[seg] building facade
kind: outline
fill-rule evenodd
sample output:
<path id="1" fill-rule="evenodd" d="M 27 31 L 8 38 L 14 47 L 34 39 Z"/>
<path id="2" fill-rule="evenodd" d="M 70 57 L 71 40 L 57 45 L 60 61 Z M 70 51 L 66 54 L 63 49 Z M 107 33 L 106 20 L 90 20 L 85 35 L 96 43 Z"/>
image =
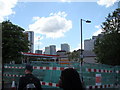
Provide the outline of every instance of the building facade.
<path id="1" fill-rule="evenodd" d="M 50 55 L 56 55 L 56 46 L 54 45 L 50 45 Z"/>
<path id="2" fill-rule="evenodd" d="M 64 56 L 66 53 L 66 51 L 62 50 L 58 50 L 57 53 L 57 55 Z"/>
<path id="3" fill-rule="evenodd" d="M 84 40 L 84 50 L 87 50 L 92 51 L 94 48 L 94 40 L 90 39 L 86 39 L 88 40 Z"/>
<path id="4" fill-rule="evenodd" d="M 42 50 L 35 50 L 35 53 L 42 54 Z"/>
<path id="5" fill-rule="evenodd" d="M 84 50 L 91 51 L 93 51 L 95 43 L 95 42 L 97 39 L 98 38 L 102 38 L 103 36 L 102 32 L 101 34 L 100 34 L 97 36 L 92 36 L 92 39 L 88 39 L 84 40 Z"/>
<path id="6" fill-rule="evenodd" d="M 62 44 L 61 45 L 61 50 L 63 51 L 70 52 L 70 46 L 66 43 Z"/>
<path id="7" fill-rule="evenodd" d="M 50 54 L 50 47 L 45 47 L 44 55 L 45 54 Z"/>
<path id="8" fill-rule="evenodd" d="M 102 33 L 97 36 L 93 36 L 92 39 L 90 39 L 84 40 L 84 49 L 83 54 L 84 58 L 84 62 L 89 63 L 96 63 L 96 59 L 95 61 L 96 56 L 94 52 L 93 52 L 95 44 L 95 40 L 96 42 L 97 38 L 101 38 L 105 35 Z"/>
<path id="9" fill-rule="evenodd" d="M 29 52 L 32 53 L 34 52 L 34 32 L 32 31 L 25 31 L 25 33 L 29 42 L 30 42 L 30 45 L 29 50 L 30 48 Z"/>
<path id="10" fill-rule="evenodd" d="M 45 51 L 44 54 L 55 55 L 56 55 L 56 46 L 55 45 L 51 45 L 47 47 L 45 47 Z"/>

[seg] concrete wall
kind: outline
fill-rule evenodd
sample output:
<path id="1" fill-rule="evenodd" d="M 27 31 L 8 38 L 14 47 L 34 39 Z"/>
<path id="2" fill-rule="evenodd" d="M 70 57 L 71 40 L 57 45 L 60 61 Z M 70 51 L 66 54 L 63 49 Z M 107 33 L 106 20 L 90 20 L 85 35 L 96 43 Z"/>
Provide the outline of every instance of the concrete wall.
<path id="1" fill-rule="evenodd" d="M 89 63 L 96 63 L 95 57 L 85 57 L 84 60 L 84 62 Z"/>

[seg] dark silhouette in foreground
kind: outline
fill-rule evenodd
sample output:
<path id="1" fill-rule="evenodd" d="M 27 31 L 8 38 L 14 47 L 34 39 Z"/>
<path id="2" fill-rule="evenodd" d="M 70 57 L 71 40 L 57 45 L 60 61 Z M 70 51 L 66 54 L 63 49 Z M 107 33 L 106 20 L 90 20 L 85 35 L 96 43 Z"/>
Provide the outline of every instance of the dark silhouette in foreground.
<path id="1" fill-rule="evenodd" d="M 31 65 L 26 65 L 25 73 L 26 75 L 25 76 L 20 78 L 19 81 L 19 83 L 18 90 L 24 90 L 31 89 L 38 90 L 42 90 L 40 82 L 41 81 L 32 74 L 33 68 Z"/>
<path id="2" fill-rule="evenodd" d="M 72 68 L 70 68 L 63 70 L 61 73 L 59 84 L 59 87 L 62 88 L 64 89 L 62 90 L 83 90 L 83 88 L 80 78 L 79 74 L 76 70 Z"/>

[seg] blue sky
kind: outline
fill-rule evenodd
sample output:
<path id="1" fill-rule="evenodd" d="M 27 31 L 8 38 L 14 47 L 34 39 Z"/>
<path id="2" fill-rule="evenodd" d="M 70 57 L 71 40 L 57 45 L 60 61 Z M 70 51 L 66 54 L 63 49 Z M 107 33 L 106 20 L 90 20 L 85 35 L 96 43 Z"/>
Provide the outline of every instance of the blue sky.
<path id="1" fill-rule="evenodd" d="M 110 13 L 114 11 L 118 6 L 117 5 L 116 0 L 112 0 L 110 1 L 115 1 L 112 3 L 109 1 L 111 0 L 99 0 L 96 2 L 62 2 L 65 0 L 63 0 L 59 2 L 32 2 L 24 2 L 15 0 L 11 0 L 15 2 L 11 4 L 9 4 L 10 8 L 3 9 L 8 11 L 10 12 L 4 12 L 6 13 L 1 16 L 0 17 L 0 21 L 2 21 L 8 19 L 15 24 L 19 25 L 27 31 L 30 30 L 30 31 L 34 31 L 35 35 L 35 45 L 34 50 L 38 49 L 38 44 L 40 49 L 44 50 L 45 47 L 51 45 L 56 45 L 57 50 L 60 50 L 60 45 L 63 43 L 67 43 L 70 45 L 71 51 L 73 50 L 80 49 L 80 19 L 91 20 L 91 24 L 86 24 L 88 23 L 83 22 L 83 40 L 85 39 L 89 39 L 94 35 L 96 35 L 101 32 L 100 25 L 105 21 L 105 17 L 107 17 L 108 13 Z M 8 5 L 4 3 L 6 2 L 3 3 L 6 5 Z M 40 38 L 39 40 L 37 39 Z"/>

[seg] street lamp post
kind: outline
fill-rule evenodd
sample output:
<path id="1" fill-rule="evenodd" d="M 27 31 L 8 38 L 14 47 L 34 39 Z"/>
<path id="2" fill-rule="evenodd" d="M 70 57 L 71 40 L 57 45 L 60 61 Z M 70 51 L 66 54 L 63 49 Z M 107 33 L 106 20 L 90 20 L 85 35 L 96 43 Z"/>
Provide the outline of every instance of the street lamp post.
<path id="1" fill-rule="evenodd" d="M 83 57 L 83 53 L 82 40 L 82 21 L 85 21 L 87 23 L 91 23 L 91 21 L 87 20 L 81 19 L 81 48 L 80 53 L 81 65 L 80 64 L 81 68 L 80 71 L 81 69 L 81 80 L 83 81 L 82 73 L 82 69 Z"/>

